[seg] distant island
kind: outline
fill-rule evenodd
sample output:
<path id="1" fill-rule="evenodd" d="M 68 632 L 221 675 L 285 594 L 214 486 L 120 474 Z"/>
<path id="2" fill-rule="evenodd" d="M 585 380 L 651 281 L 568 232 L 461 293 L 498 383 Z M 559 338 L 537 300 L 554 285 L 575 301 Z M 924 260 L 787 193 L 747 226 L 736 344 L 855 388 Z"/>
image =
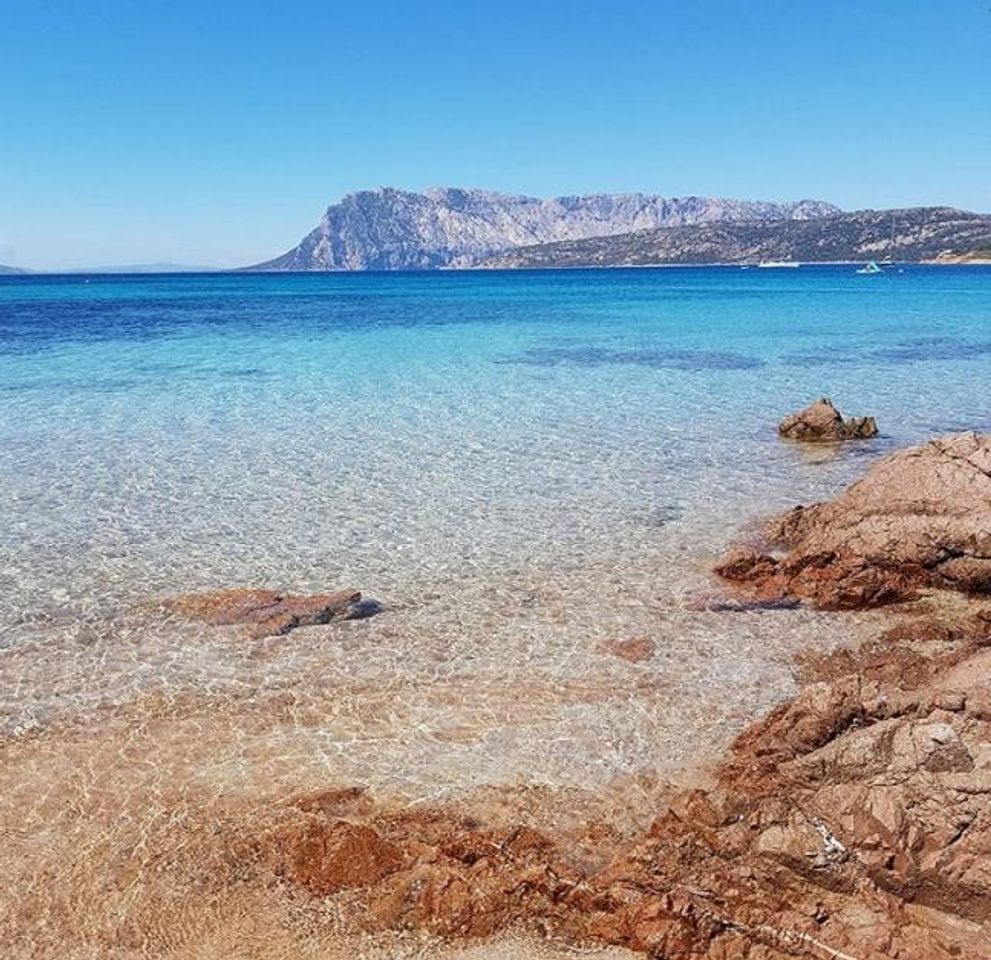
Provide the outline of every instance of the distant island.
<path id="1" fill-rule="evenodd" d="M 600 194 L 543 199 L 478 190 L 446 187 L 417 192 L 388 188 L 350 194 L 328 208 L 317 227 L 294 248 L 274 259 L 246 268 L 255 271 L 404 270 L 471 267 L 495 254 L 515 248 L 560 241 L 571 241 L 648 229 L 722 222 L 765 222 L 803 220 L 838 213 L 840 208 L 819 200 L 803 200 L 785 203 L 697 197 L 670 198 L 641 194 Z"/>
<path id="2" fill-rule="evenodd" d="M 206 266 L 184 265 L 167 262 L 146 263 L 96 266 L 84 268 L 76 268 L 66 272 L 76 274 L 146 274 L 215 272 L 216 268 Z"/>
<path id="3" fill-rule="evenodd" d="M 94 274 L 152 274 L 216 272 L 342 272 L 355 271 L 579 268 L 682 265 L 756 265 L 763 261 L 802 263 L 837 263 L 876 260 L 954 265 L 991 264 L 991 215 L 942 206 L 844 211 L 827 201 L 808 199 L 781 202 L 693 196 L 674 198 L 639 193 L 566 196 L 545 199 L 449 186 L 417 192 L 386 187 L 349 194 L 327 208 L 317 227 L 289 251 L 273 259 L 235 270 L 162 262 L 94 266 L 43 273 Z M 0 264 L 0 276 L 37 272 Z"/>
<path id="4" fill-rule="evenodd" d="M 23 275 L 31 273 L 54 274 L 92 275 L 105 274 L 154 274 L 179 273 L 223 272 L 214 267 L 186 265 L 164 262 L 138 264 L 107 265 L 59 270 L 49 270 L 31 271 L 0 264 L 0 275 Z"/>
<path id="5" fill-rule="evenodd" d="M 991 216 L 941 206 L 846 212 L 822 200 L 778 202 L 699 197 L 668 198 L 643 194 L 601 194 L 543 199 L 472 189 L 440 188 L 419 192 L 385 188 L 349 194 L 328 208 L 317 227 L 284 255 L 244 269 L 263 272 L 493 268 L 542 268 L 757 263 L 762 260 L 837 262 L 889 258 L 906 262 L 979 263 L 991 258 Z"/>

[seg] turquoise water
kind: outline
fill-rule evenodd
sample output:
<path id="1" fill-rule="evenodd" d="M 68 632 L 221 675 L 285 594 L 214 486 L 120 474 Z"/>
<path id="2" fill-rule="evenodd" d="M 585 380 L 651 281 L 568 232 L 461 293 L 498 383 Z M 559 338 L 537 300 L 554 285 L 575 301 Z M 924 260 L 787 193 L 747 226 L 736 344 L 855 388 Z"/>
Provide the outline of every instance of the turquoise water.
<path id="1" fill-rule="evenodd" d="M 627 699 L 609 709 L 569 701 L 540 715 L 565 740 L 569 730 L 597 730 L 614 741 L 613 773 L 639 770 L 665 737 L 664 709 L 689 716 L 714 743 L 788 691 L 786 661 L 802 639 L 822 635 L 827 620 L 803 611 L 732 619 L 698 611 L 711 560 L 743 526 L 769 511 L 833 494 L 878 455 L 941 432 L 991 429 L 991 268 L 915 268 L 864 278 L 845 266 L 793 270 L 675 269 L 565 272 L 0 278 L 0 614 L 2 647 L 34 651 L 17 659 L 4 708 L 15 728 L 186 684 L 243 684 L 245 663 L 174 626 L 127 619 L 144 602 L 190 590 L 254 584 L 309 590 L 351 585 L 382 602 L 385 612 L 346 636 L 362 638 L 348 663 L 278 659 L 250 677 L 261 688 L 306 667 L 376 684 L 402 673 L 411 678 L 409 710 L 419 710 L 424 688 L 446 677 L 503 678 L 518 668 L 555 679 L 596 676 L 621 688 L 637 669 L 597 654 L 602 640 L 648 632 L 663 646 L 653 678 L 670 690 L 642 707 L 658 733 L 648 742 L 629 726 Z M 825 393 L 846 413 L 876 415 L 883 434 L 877 441 L 812 452 L 778 441 L 774 427 L 783 415 Z M 424 740 L 421 768 L 487 782 L 519 772 L 512 759 L 533 729 L 446 752 Z M 576 748 L 547 769 L 557 779 L 592 775 Z M 344 767 L 382 773 L 374 754 L 342 750 Z M 687 759 L 689 742 L 669 747 L 673 762 Z"/>
<path id="2" fill-rule="evenodd" d="M 935 433 L 991 426 L 991 269 L 917 268 L 867 279 L 844 267 L 783 271 L 720 269 L 362 275 L 12 278 L 0 281 L 0 489 L 4 490 L 3 596 L 81 600 L 92 591 L 123 597 L 274 574 L 291 583 L 323 580 L 327 567 L 373 584 L 441 566 L 499 567 L 593 550 L 616 535 L 637 541 L 714 514 L 731 523 L 765 503 L 825 493 L 861 467 L 851 462 Z M 877 415 L 885 438 L 813 468 L 802 453 L 775 441 L 773 423 L 820 393 L 830 395 L 845 411 Z"/>

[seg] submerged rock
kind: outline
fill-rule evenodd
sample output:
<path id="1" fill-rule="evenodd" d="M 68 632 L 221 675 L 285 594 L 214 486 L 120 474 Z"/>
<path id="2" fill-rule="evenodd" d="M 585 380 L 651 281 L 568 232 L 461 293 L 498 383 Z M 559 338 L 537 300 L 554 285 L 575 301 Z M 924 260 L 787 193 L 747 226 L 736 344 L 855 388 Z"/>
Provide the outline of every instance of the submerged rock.
<path id="1" fill-rule="evenodd" d="M 796 508 L 773 521 L 767 532 L 771 544 L 784 550 L 780 557 L 754 549 L 735 549 L 716 566 L 716 573 L 729 580 L 744 583 L 760 598 L 791 597 L 807 600 L 824 609 L 858 608 L 913 599 L 920 587 L 935 587 L 974 593 L 991 592 L 991 437 L 968 433 L 938 439 L 899 452 L 878 462 L 867 474 L 832 501 Z"/>
<path id="2" fill-rule="evenodd" d="M 292 831 L 283 838 L 286 860 L 281 869 L 296 882 L 318 896 L 324 896 L 344 889 L 367 886 L 379 881 L 397 871 L 404 865 L 405 856 L 399 847 L 385 840 L 374 830 L 367 826 L 343 820 L 326 820 L 322 818 L 313 818 L 302 832 Z"/>
<path id="3" fill-rule="evenodd" d="M 612 639 L 603 643 L 600 648 L 603 652 L 624 660 L 635 663 L 644 662 L 652 658 L 656 650 L 656 642 L 647 636 L 637 636 L 625 639 Z"/>
<path id="4" fill-rule="evenodd" d="M 368 614 L 360 592 L 353 590 L 343 590 L 325 594 L 298 596 L 271 590 L 241 588 L 210 593 L 181 596 L 168 602 L 167 607 L 181 616 L 213 625 L 234 625 L 244 627 L 253 638 L 260 638 L 284 635 L 299 627 L 328 623 L 333 620 L 357 619 Z"/>
<path id="5" fill-rule="evenodd" d="M 778 432 L 781 437 L 800 442 L 836 442 L 848 440 L 872 438 L 879 433 L 874 417 L 854 417 L 845 419 L 828 398 L 821 398 L 803 410 L 788 416 L 778 425 Z"/>

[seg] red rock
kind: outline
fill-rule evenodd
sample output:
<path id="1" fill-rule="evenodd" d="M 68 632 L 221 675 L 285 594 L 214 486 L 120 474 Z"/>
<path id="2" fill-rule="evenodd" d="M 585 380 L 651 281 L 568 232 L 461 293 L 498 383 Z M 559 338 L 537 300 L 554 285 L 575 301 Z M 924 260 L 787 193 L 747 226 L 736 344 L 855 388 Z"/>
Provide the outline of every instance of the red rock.
<path id="1" fill-rule="evenodd" d="M 778 563 L 775 559 L 752 548 L 744 547 L 734 547 L 721 559 L 715 569 L 718 574 L 728 579 L 740 581 L 762 581 L 778 572 Z"/>
<path id="2" fill-rule="evenodd" d="M 339 789 L 324 790 L 297 798 L 295 804 L 301 810 L 311 813 L 319 813 L 327 817 L 339 817 L 370 813 L 373 808 L 373 803 L 364 787 L 353 786 Z"/>
<path id="3" fill-rule="evenodd" d="M 787 550 L 782 560 L 758 551 L 736 549 L 716 566 L 716 572 L 727 579 L 746 584 L 757 596 L 776 595 L 795 597 L 827 609 L 851 609 L 912 600 L 922 587 L 938 587 L 975 593 L 991 592 L 991 437 L 967 433 L 936 440 L 899 452 L 876 463 L 867 474 L 832 501 L 793 509 L 769 524 L 768 541 Z"/>
<path id="4" fill-rule="evenodd" d="M 214 625 L 235 625 L 244 627 L 250 636 L 257 638 L 284 635 L 299 627 L 328 623 L 336 619 L 350 619 L 356 616 L 357 606 L 361 600 L 361 592 L 350 590 L 307 596 L 295 596 L 270 590 L 241 588 L 204 594 L 185 595 L 168 602 L 167 607 L 185 618 L 197 620 Z"/>
<path id="5" fill-rule="evenodd" d="M 788 416 L 777 426 L 780 437 L 801 442 L 837 442 L 847 440 L 872 438 L 879 432 L 874 417 L 857 417 L 845 419 L 828 398 L 822 398 L 800 412 Z"/>
<path id="6" fill-rule="evenodd" d="M 586 873 L 573 866 L 560 846 L 527 826 L 500 833 L 443 808 L 370 817 L 370 826 L 311 820 L 278 836 L 288 878 L 321 896 L 349 887 L 351 899 L 338 902 L 345 921 L 369 929 L 418 929 L 452 941 L 484 937 L 509 927 L 529 926 L 579 944 L 594 940 L 673 960 L 784 960 L 789 957 L 848 956 L 863 960 L 983 960 L 991 954 L 991 720 L 987 712 L 991 655 L 983 635 L 957 623 L 938 631 L 938 641 L 919 648 L 917 628 L 832 659 L 827 675 L 740 736 L 709 789 L 677 795 L 647 833 L 623 846 L 608 867 Z"/>
<path id="7" fill-rule="evenodd" d="M 360 887 L 375 883 L 396 872 L 404 865 L 404 855 L 398 847 L 384 840 L 370 827 L 339 820 L 328 823 L 321 820 L 311 820 L 302 830 L 284 833 L 282 838 L 284 861 L 283 869 L 292 880 L 317 895 L 324 896 L 346 888 Z"/>
<path id="8" fill-rule="evenodd" d="M 621 659 L 636 663 L 648 661 L 654 654 L 656 649 L 656 644 L 651 638 L 644 636 L 625 639 L 616 639 L 605 642 L 600 648 L 605 652 Z"/>

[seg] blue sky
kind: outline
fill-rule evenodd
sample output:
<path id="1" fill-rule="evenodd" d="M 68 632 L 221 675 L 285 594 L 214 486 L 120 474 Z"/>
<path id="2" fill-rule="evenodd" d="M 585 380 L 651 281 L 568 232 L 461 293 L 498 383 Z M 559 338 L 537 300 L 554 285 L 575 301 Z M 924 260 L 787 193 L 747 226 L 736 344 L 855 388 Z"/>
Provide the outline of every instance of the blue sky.
<path id="1" fill-rule="evenodd" d="M 228 267 L 278 255 L 314 225 L 325 206 L 344 192 L 387 184 L 415 188 L 443 184 L 486 187 L 538 195 L 630 191 L 772 199 L 825 198 L 848 208 L 943 203 L 991 212 L 991 0 L 822 0 L 680 0 L 416 2 L 114 0 L 1 0 L 0 16 L 0 261 L 38 269 L 166 260 Z"/>

